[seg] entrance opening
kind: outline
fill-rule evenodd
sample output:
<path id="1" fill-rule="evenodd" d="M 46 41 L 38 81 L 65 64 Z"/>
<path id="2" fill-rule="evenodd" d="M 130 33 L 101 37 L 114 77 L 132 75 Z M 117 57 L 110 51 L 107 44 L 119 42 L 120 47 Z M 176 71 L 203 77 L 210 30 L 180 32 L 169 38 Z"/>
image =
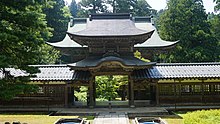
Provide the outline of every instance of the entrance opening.
<path id="1" fill-rule="evenodd" d="M 116 75 L 112 76 L 107 75 L 103 76 L 96 76 L 95 81 L 96 92 L 95 96 L 96 106 L 99 107 L 127 107 L 129 103 L 128 96 L 128 76 L 124 75 Z"/>
<path id="2" fill-rule="evenodd" d="M 87 106 L 88 102 L 88 86 L 76 86 L 78 87 L 74 87 L 74 92 L 73 90 L 74 96 L 73 94 L 74 99 L 74 103 L 72 105 L 79 107 Z"/>

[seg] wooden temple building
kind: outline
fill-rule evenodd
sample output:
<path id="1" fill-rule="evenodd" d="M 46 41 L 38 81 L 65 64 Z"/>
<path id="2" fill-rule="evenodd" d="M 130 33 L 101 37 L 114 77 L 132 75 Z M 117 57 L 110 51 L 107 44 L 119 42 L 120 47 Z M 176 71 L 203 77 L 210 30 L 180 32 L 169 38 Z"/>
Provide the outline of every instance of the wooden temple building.
<path id="1" fill-rule="evenodd" d="M 36 77 L 31 78 L 31 83 L 37 84 L 41 87 L 39 93 L 31 94 L 22 94 L 10 101 L 1 101 L 0 105 L 11 105 L 15 104 L 30 105 L 39 105 L 48 104 L 56 106 L 77 107 L 81 107 L 85 106 L 93 108 L 94 107 L 99 107 L 99 105 L 96 101 L 96 86 L 95 77 L 103 75 L 123 75 L 128 76 L 128 83 L 123 88 L 119 89 L 119 92 L 126 92 L 127 96 L 127 102 L 122 102 L 121 106 L 133 107 L 144 106 L 177 105 L 220 105 L 220 63 L 166 63 L 146 62 L 134 57 L 134 52 L 139 51 L 143 57 L 150 58 L 159 53 L 168 51 L 176 45 L 178 41 L 173 42 L 165 41 L 160 38 L 154 25 L 149 17 L 133 17 L 129 14 L 93 14 L 87 19 L 77 18 L 70 21 L 67 34 L 63 40 L 55 43 L 47 43 L 61 51 L 61 53 L 70 57 L 72 62 L 73 63 L 62 65 L 32 65 L 40 68 L 41 72 L 36 74 Z M 88 87 L 87 97 L 87 101 L 85 105 L 80 103 L 74 99 L 74 91 L 80 86 L 84 86 Z M 8 68 L 12 76 L 26 76 L 25 72 L 17 69 Z M 120 103 L 114 106 L 120 107 Z"/>

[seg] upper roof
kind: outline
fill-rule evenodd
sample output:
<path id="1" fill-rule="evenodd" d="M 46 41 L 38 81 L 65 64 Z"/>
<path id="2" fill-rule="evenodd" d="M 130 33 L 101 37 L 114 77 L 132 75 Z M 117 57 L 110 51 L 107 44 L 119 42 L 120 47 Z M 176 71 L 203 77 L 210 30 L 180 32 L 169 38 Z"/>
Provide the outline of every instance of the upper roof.
<path id="1" fill-rule="evenodd" d="M 155 30 L 152 35 L 150 39 L 143 41 L 145 42 L 140 42 L 133 47 L 138 48 L 159 48 L 157 49 L 175 46 L 175 44 L 179 42 L 177 41 L 172 42 L 168 41 L 162 40 L 159 35 L 156 29 L 152 23 L 151 21 L 151 17 L 135 17 L 132 19 L 129 14 L 118 14 L 116 15 L 110 14 L 106 15 L 94 15 L 89 18 L 94 21 L 89 21 L 89 19 L 81 18 L 76 18 L 71 21 L 68 26 L 68 31 L 66 32 L 76 33 L 81 32 L 84 30 L 88 31 L 86 22 L 89 22 L 94 24 L 101 23 L 97 26 L 104 27 L 108 27 L 113 30 L 112 31 L 114 34 L 113 29 L 117 32 L 126 34 L 126 32 L 134 34 L 133 31 L 129 32 L 128 32 L 127 28 L 123 30 L 123 26 L 128 25 L 132 25 L 132 28 L 137 28 L 139 32 L 146 31 L 151 31 Z M 59 41 L 55 43 L 47 43 L 55 47 L 62 48 L 79 48 L 88 47 L 85 45 L 82 47 L 78 42 L 77 44 L 75 40 L 71 40 L 69 36 L 66 34 L 65 38 L 61 41 Z M 108 28 L 100 28 L 99 32 L 100 31 L 104 33 L 109 31 Z M 95 33 L 94 28 L 93 28 L 91 33 Z M 105 20 L 107 24 L 102 25 Z M 122 27 L 121 28 L 121 31 L 118 30 L 118 27 Z M 120 25 L 118 26 L 117 24 L 117 28 L 114 24 L 115 24 L 116 23 Z M 108 21 L 110 17 L 112 21 Z M 127 24 L 122 23 L 125 21 Z M 74 26 L 71 26 L 71 22 L 72 24 Z M 94 34 L 97 35 L 101 35 L 99 34 Z M 112 24 L 109 23 L 114 23 Z"/>
<path id="2" fill-rule="evenodd" d="M 47 44 L 48 44 L 55 47 L 62 48 L 79 48 L 86 47 L 88 46 L 83 46 L 77 43 L 73 40 L 72 41 L 68 35 L 67 33 L 65 37 L 62 41 L 58 41 L 54 43 L 47 42 Z M 77 18 L 79 19 L 75 19 L 68 23 L 68 27 L 67 32 L 76 32 L 86 29 L 86 19 Z M 72 26 L 73 25 L 75 26 Z"/>
<path id="3" fill-rule="evenodd" d="M 168 47 L 175 46 L 175 44 L 176 44 L 180 41 L 166 41 L 161 39 L 157 31 L 157 30 L 154 25 L 150 22 L 136 21 L 135 26 L 140 29 L 142 29 L 155 30 L 152 36 L 148 40 L 143 43 L 134 45 L 135 48 L 155 48 Z"/>
<path id="4" fill-rule="evenodd" d="M 125 43 L 131 43 L 131 42 L 135 44 L 138 43 L 142 43 L 151 37 L 152 34 L 154 30 L 148 30 L 146 29 L 144 30 L 136 28 L 134 23 L 131 19 L 129 14 L 91 14 L 90 17 L 87 21 L 86 29 L 79 31 L 75 31 L 73 32 L 69 31 L 67 32 L 72 40 L 73 40 L 82 45 L 94 45 L 91 43 L 101 42 L 105 41 L 104 42 L 118 41 L 122 42 L 125 41 Z"/>
<path id="5" fill-rule="evenodd" d="M 111 14 L 93 14 L 87 22 L 87 24 L 86 29 L 79 31 L 73 31 L 75 32 L 68 31 L 69 34 L 72 34 L 78 36 L 98 37 L 102 37 L 109 36 L 113 37 L 116 36 L 131 36 L 142 35 L 154 30 L 143 29 L 143 30 L 136 28 L 134 23 L 130 18 L 130 14 L 123 15 Z M 128 16 L 127 18 L 125 17 Z"/>

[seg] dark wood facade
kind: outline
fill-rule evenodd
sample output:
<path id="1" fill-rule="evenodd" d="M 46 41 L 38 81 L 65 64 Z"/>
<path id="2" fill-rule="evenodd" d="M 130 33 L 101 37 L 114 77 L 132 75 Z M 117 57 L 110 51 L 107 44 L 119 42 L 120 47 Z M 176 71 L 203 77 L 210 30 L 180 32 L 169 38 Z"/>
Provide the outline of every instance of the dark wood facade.
<path id="1" fill-rule="evenodd" d="M 127 106 L 133 107 L 146 106 L 172 106 L 176 105 L 180 106 L 195 105 L 220 105 L 220 78 L 212 78 L 214 79 L 202 80 L 195 79 L 191 80 L 184 79 L 180 80 L 167 80 L 149 81 L 135 82 L 129 78 L 129 83 L 124 90 L 128 93 L 129 99 Z M 41 107 L 89 107 L 91 108 L 96 107 L 95 92 L 95 84 L 94 80 L 90 80 L 88 84 L 84 83 L 85 84 L 72 84 L 61 82 L 63 83 L 57 82 L 52 82 L 48 83 L 48 82 L 43 83 L 41 82 L 37 82 L 40 88 L 38 93 L 32 94 L 22 94 L 16 97 L 10 101 L 1 101 L 0 104 L 2 106 L 9 106 L 14 105 L 24 107 L 30 106 Z M 83 104 L 78 101 L 74 98 L 74 90 L 83 85 L 89 87 L 88 94 L 88 100 Z M 108 103 L 107 105 L 102 107 L 108 107 Z M 121 107 L 127 107 L 122 105 Z"/>

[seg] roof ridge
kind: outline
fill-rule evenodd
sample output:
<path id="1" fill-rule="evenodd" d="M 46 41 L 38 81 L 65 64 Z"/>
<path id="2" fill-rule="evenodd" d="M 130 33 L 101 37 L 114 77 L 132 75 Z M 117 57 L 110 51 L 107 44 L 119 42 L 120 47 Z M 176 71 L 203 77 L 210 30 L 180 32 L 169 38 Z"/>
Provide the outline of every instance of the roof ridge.
<path id="1" fill-rule="evenodd" d="M 40 65 L 30 65 L 28 66 L 37 67 L 68 67 L 67 64 L 49 64 L 47 65 L 44 64 Z"/>
<path id="2" fill-rule="evenodd" d="M 187 66 L 191 65 L 195 66 L 206 65 L 220 65 L 220 62 L 204 62 L 198 63 L 200 62 L 196 63 L 157 63 L 156 66 Z"/>

